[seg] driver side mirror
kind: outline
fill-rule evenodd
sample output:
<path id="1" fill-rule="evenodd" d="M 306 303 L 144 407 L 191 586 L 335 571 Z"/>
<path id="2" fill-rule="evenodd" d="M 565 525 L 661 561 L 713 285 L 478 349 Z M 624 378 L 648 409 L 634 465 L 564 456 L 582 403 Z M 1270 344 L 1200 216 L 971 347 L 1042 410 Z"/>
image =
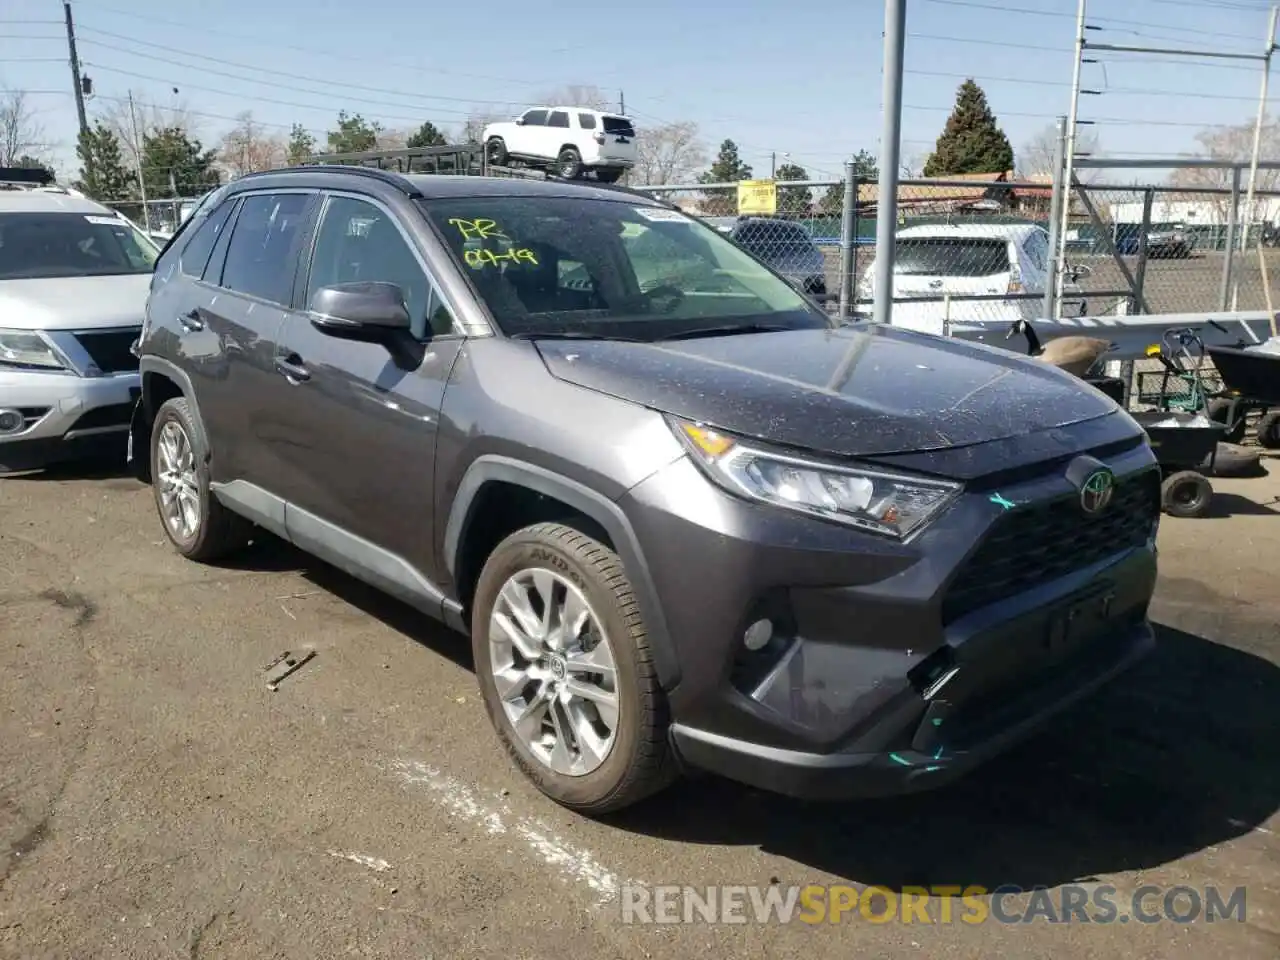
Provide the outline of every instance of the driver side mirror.
<path id="1" fill-rule="evenodd" d="M 406 333 L 410 330 L 411 320 L 402 288 L 396 284 L 377 281 L 360 281 L 323 286 L 315 291 L 309 305 L 311 324 L 321 332 L 338 338 L 368 342 L 383 342 L 398 333 Z"/>
<path id="2" fill-rule="evenodd" d="M 515 125 L 521 126 L 525 125 L 526 120 L 522 117 L 518 117 L 513 120 Z"/>

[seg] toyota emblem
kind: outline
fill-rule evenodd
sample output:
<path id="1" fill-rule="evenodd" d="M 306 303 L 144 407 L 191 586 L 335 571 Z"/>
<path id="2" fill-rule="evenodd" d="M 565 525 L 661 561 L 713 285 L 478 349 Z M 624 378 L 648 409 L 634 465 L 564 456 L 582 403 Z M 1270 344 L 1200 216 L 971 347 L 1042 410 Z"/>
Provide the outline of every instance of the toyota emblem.
<path id="1" fill-rule="evenodd" d="M 1088 475 L 1081 487 L 1080 500 L 1081 506 L 1085 513 L 1093 515 L 1103 512 L 1112 500 L 1116 480 L 1110 470 L 1104 469 L 1097 469 Z"/>

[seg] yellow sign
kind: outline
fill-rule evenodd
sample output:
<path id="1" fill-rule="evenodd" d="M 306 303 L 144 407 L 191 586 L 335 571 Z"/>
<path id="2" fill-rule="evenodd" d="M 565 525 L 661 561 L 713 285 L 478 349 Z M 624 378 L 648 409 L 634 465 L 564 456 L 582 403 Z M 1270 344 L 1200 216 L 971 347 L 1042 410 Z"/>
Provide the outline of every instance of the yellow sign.
<path id="1" fill-rule="evenodd" d="M 776 182 L 772 180 L 748 180 L 738 182 L 737 193 L 738 213 L 742 215 L 772 215 L 776 214 L 777 200 Z"/>

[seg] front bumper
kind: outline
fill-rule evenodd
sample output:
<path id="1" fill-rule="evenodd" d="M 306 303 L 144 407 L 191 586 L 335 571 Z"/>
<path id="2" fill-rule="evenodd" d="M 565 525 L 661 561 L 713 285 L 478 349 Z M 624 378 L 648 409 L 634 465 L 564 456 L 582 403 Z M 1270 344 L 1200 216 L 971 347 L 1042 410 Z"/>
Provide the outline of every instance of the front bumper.
<path id="1" fill-rule="evenodd" d="M 731 497 L 709 483 L 689 460 L 681 460 L 637 486 L 620 502 L 635 528 L 661 603 L 681 677 L 668 694 L 673 717 L 672 744 L 683 763 L 767 789 L 799 796 L 834 798 L 892 794 L 940 785 L 993 756 L 1142 657 L 1155 643 L 1146 614 L 1156 578 L 1154 537 L 1158 516 L 1158 476 L 1149 447 L 1140 443 L 1103 458 L 1134 498 L 1116 504 L 1142 504 L 1110 518 L 1088 544 L 1070 542 L 1077 513 L 1056 516 L 1062 530 L 1050 530 L 1038 578 L 985 552 L 990 582 L 973 576 L 983 545 L 1000 544 L 1014 521 L 1075 494 L 1060 465 L 1001 487 L 999 500 L 1025 506 L 1007 512 L 987 491 L 972 490 L 912 543 L 904 545 Z M 782 636 L 770 660 L 751 666 L 742 638 L 748 624 L 770 616 Z M 1107 548 L 1107 531 L 1116 532 L 1118 547 Z"/>
<path id="2" fill-rule="evenodd" d="M 134 404 L 141 391 L 139 373 L 130 372 L 94 377 L 84 377 L 64 372 L 0 371 L 0 409 L 22 411 L 25 426 L 18 433 L 0 435 L 0 470 L 11 471 L 33 469 L 85 455 L 118 448 L 123 457 L 125 438 Z"/>

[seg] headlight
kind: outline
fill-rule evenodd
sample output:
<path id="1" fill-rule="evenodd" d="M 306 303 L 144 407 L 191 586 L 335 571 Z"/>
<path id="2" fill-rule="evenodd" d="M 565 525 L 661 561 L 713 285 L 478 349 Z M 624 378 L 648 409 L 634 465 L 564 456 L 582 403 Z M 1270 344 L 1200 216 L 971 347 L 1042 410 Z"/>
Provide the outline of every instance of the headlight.
<path id="1" fill-rule="evenodd" d="M 0 365 L 10 365 L 22 367 L 33 367 L 45 369 L 65 369 L 63 362 L 58 358 L 49 344 L 40 334 L 31 332 L 0 329 Z"/>
<path id="2" fill-rule="evenodd" d="M 958 497 L 963 487 L 959 484 L 862 467 L 849 467 L 812 461 L 742 443 L 708 427 L 672 418 L 670 425 L 710 476 L 730 491 L 760 501 L 902 540 L 933 520 Z"/>

